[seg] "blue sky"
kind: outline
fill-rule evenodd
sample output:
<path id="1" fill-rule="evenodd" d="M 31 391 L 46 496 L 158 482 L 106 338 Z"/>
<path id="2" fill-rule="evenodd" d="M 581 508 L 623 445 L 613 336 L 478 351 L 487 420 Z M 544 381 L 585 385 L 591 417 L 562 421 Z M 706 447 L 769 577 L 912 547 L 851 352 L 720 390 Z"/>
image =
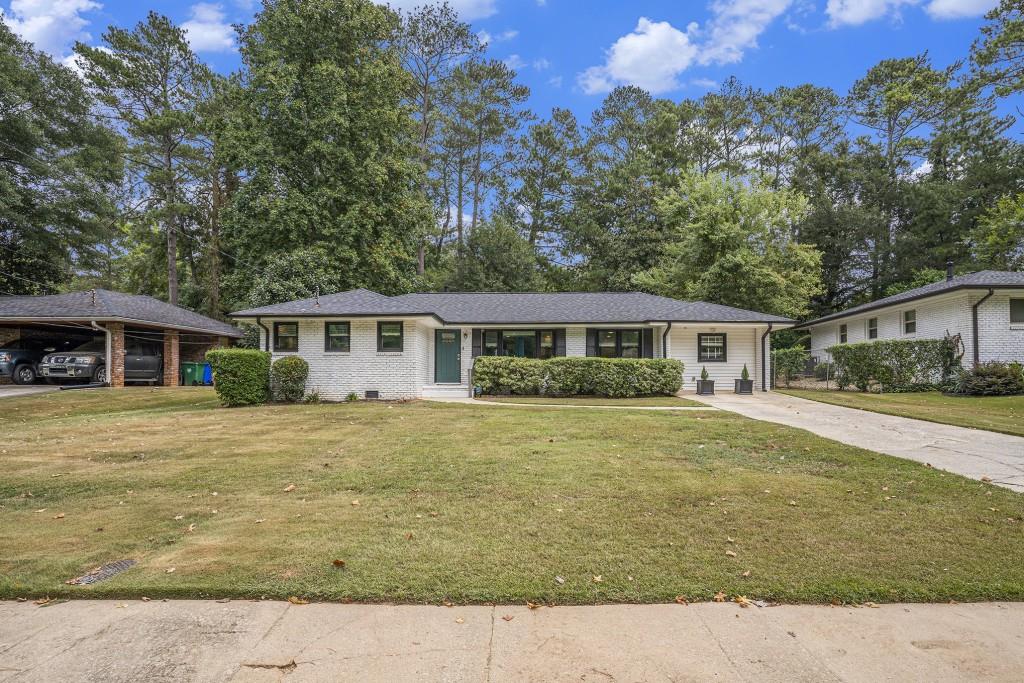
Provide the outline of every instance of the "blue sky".
<path id="1" fill-rule="evenodd" d="M 830 86 L 842 93 L 869 68 L 883 58 L 908 56 L 928 50 L 938 67 L 966 57 L 983 21 L 982 15 L 998 0 L 657 0 L 633 1 L 538 0 L 455 0 L 451 3 L 489 44 L 489 54 L 518 68 L 521 81 L 531 87 L 530 107 L 543 115 L 553 106 L 565 106 L 586 118 L 612 86 L 634 83 L 672 100 L 699 96 L 731 75 L 762 89 L 808 82 Z M 249 21 L 260 4 L 255 0 L 212 0 L 205 2 L 171 2 L 164 0 L 0 0 L 5 21 L 24 37 L 59 58 L 66 58 L 75 39 L 97 45 L 107 25 L 129 26 L 141 20 L 151 8 L 184 25 L 194 46 L 204 59 L 224 73 L 236 69 L 239 63 L 231 23 Z M 392 6 L 409 7 L 423 1 L 392 0 Z"/>

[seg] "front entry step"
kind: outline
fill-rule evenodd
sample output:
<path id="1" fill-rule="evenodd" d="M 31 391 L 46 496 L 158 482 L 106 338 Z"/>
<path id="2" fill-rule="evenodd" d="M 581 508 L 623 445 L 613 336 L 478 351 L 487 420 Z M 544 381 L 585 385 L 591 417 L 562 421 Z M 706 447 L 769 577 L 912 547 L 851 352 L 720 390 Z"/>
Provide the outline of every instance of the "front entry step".
<path id="1" fill-rule="evenodd" d="M 423 398 L 435 398 L 470 397 L 470 391 L 468 385 L 449 385 L 432 385 L 424 386 L 421 394 Z"/>

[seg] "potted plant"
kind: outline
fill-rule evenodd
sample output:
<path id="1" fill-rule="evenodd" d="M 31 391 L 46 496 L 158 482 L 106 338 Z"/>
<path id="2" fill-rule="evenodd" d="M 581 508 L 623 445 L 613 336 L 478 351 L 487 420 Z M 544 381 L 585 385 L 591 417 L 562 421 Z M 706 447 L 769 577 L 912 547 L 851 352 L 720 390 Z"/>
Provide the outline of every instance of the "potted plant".
<path id="1" fill-rule="evenodd" d="M 714 395 L 714 380 L 708 380 L 709 375 L 706 367 L 702 367 L 701 375 L 701 379 L 697 381 L 697 395 Z"/>
<path id="2" fill-rule="evenodd" d="M 741 374 L 741 378 L 735 380 L 735 386 L 734 390 L 736 394 L 753 394 L 753 380 L 749 378 L 749 373 L 746 364 L 744 364 Z"/>

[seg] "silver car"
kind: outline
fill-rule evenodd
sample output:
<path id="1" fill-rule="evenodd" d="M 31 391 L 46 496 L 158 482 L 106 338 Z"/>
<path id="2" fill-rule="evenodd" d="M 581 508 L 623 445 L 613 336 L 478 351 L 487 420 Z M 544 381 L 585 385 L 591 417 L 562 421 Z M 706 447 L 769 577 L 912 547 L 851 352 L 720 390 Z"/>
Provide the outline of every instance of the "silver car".
<path id="1" fill-rule="evenodd" d="M 105 339 L 95 339 L 65 353 L 53 353 L 46 355 L 38 365 L 39 375 L 52 384 L 65 380 L 73 380 L 100 383 L 107 383 L 106 352 Z M 129 340 L 125 350 L 124 375 L 125 381 L 144 381 L 159 384 L 163 378 L 163 368 L 162 349 L 160 344 L 143 341 Z"/>

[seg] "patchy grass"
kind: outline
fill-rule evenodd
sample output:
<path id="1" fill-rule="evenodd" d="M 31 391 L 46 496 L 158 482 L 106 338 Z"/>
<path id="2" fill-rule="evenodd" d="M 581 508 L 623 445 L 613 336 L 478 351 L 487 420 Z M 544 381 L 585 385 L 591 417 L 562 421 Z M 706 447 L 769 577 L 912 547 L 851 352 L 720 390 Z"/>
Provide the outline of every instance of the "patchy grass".
<path id="1" fill-rule="evenodd" d="M 563 405 L 586 406 L 612 406 L 627 407 L 631 406 L 654 407 L 702 407 L 704 404 L 677 396 L 663 396 L 628 398 L 586 397 L 588 396 L 567 397 L 523 396 L 481 396 L 478 400 L 500 403 L 525 404 Z"/>
<path id="2" fill-rule="evenodd" d="M 716 591 L 790 602 L 1024 599 L 1024 497 L 1001 488 L 825 440 L 807 432 L 720 412 L 603 411 L 567 411 L 421 402 L 219 408 L 207 389 L 127 389 L 58 393 L 4 400 L 0 425 L 0 597 L 259 597 L 408 602 L 519 602 L 529 599 L 561 603 L 666 602 L 679 595 L 708 600 Z M 67 586 L 64 582 L 108 561 L 137 558 L 138 566 L 93 587 Z"/>
<path id="3" fill-rule="evenodd" d="M 949 396 L 938 392 L 894 393 L 877 394 L 848 391 L 826 391 L 789 389 L 780 391 L 794 396 L 837 405 L 940 423 L 1024 436 L 1024 396 L 989 397 L 971 396 Z"/>

